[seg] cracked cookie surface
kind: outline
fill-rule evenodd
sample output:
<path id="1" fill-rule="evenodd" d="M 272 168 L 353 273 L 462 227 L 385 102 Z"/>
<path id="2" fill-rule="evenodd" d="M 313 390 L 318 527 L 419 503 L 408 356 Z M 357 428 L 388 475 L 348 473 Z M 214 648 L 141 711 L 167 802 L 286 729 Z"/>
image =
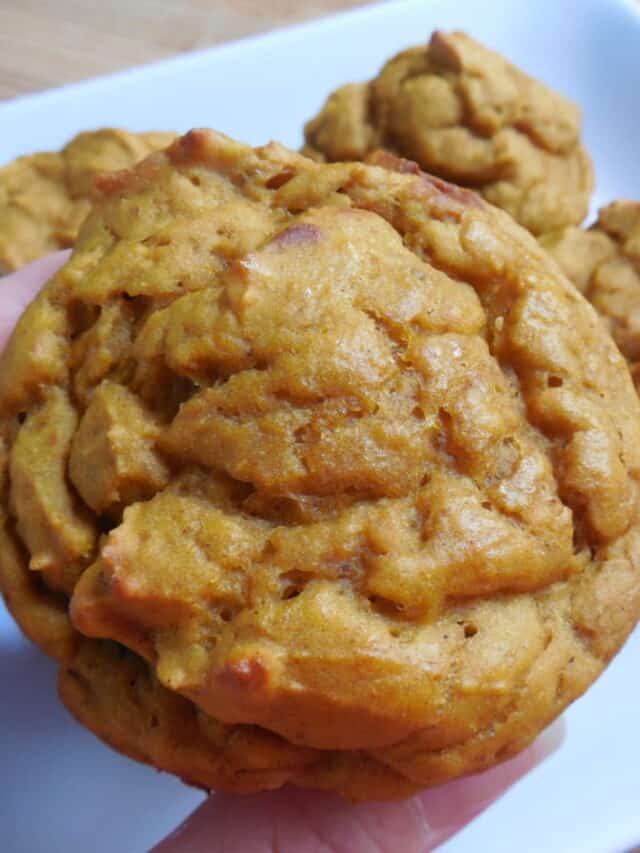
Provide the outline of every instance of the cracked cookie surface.
<path id="1" fill-rule="evenodd" d="M 59 152 L 42 152 L 23 156 L 0 168 L 0 276 L 51 252 L 71 247 L 95 197 L 94 180 L 98 173 L 130 167 L 153 151 L 166 147 L 175 138 L 175 134 L 158 132 L 134 134 L 123 130 L 107 128 L 78 134 Z"/>
<path id="2" fill-rule="evenodd" d="M 637 504 L 640 469 L 640 405 L 623 359 L 592 310 L 528 233 L 473 193 L 425 175 L 413 164 L 380 153 L 375 164 L 319 164 L 274 144 L 256 150 L 213 132 L 194 131 L 129 171 L 100 177 L 101 199 L 81 231 L 72 257 L 25 312 L 0 362 L 0 576 L 7 603 L 26 633 L 61 662 L 60 694 L 75 715 L 114 747 L 204 787 L 243 791 L 293 784 L 332 789 L 355 799 L 394 797 L 491 765 L 518 752 L 593 681 L 630 632 L 640 612 L 640 530 Z"/>
<path id="3" fill-rule="evenodd" d="M 580 112 L 574 104 L 460 31 L 448 33 L 435 32 L 427 45 L 408 49 L 389 60 L 377 76 L 368 83 L 345 85 L 331 95 L 318 115 L 306 125 L 307 154 L 330 161 L 366 159 L 369 153 L 380 147 L 417 162 L 425 171 L 479 191 L 487 200 L 509 212 L 519 222 L 535 234 L 581 222 L 587 212 L 593 180 L 589 156 L 580 142 Z"/>

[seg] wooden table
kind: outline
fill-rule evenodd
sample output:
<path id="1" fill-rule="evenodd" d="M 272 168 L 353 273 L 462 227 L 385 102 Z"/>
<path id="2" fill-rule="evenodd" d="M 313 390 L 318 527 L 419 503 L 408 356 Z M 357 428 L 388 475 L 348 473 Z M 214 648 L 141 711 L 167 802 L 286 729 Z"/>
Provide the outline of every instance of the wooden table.
<path id="1" fill-rule="evenodd" d="M 175 54 L 362 5 L 370 0 L 0 0 L 0 99 L 5 99 L 168 57 Z"/>

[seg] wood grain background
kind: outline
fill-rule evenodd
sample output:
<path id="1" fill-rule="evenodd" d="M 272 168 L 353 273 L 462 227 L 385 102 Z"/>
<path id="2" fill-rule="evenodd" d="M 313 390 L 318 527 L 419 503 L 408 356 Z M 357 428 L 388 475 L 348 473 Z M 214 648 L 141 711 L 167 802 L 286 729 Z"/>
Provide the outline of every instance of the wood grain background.
<path id="1" fill-rule="evenodd" d="M 176 54 L 365 4 L 369 0 L 0 0 L 0 99 L 5 99 L 164 58 Z"/>

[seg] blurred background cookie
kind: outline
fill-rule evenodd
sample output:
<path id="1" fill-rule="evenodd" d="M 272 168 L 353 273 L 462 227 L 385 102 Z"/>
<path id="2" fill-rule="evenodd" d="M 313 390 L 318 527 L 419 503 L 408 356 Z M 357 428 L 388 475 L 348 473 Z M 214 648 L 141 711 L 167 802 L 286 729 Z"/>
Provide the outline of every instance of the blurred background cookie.
<path id="1" fill-rule="evenodd" d="M 42 152 L 21 157 L 0 169 L 0 274 L 9 272 L 50 252 L 72 246 L 82 222 L 88 213 L 94 193 L 93 180 L 101 172 L 128 168 L 153 151 L 166 147 L 174 139 L 175 134 L 158 132 L 135 134 L 119 129 L 108 128 L 78 134 L 59 152 Z"/>
<path id="2" fill-rule="evenodd" d="M 605 321 L 621 351 L 628 360 L 637 379 L 640 359 L 640 203 L 627 200 L 618 200 L 600 210 L 595 224 L 587 230 L 572 227 L 542 236 L 540 242 L 556 259 L 566 274 L 591 302 Z"/>
<path id="3" fill-rule="evenodd" d="M 593 181 L 590 159 L 580 140 L 581 121 L 579 107 L 462 32 L 435 32 L 427 45 L 405 50 L 387 62 L 376 78 L 367 83 L 345 85 L 330 96 L 320 113 L 305 126 L 307 153 L 330 161 L 363 159 L 378 146 L 416 161 L 425 171 L 479 191 L 489 202 L 501 207 L 534 234 L 581 222 L 587 212 Z"/>

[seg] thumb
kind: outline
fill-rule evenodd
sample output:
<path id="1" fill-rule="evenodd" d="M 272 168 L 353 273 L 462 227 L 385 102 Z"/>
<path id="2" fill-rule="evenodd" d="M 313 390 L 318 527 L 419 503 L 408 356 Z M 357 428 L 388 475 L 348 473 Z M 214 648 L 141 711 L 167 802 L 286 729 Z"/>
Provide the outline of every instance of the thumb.
<path id="1" fill-rule="evenodd" d="M 351 805 L 332 794 L 291 788 L 242 796 L 220 794 L 212 796 L 188 818 L 179 829 L 154 849 L 151 853 L 399 853 L 428 853 L 464 826 L 505 792 L 515 781 L 528 772 L 559 746 L 563 738 L 562 722 L 555 724 L 517 757 L 483 773 L 437 787 L 404 801 Z"/>
<path id="2" fill-rule="evenodd" d="M 44 284 L 66 261 L 70 255 L 70 251 L 61 251 L 47 256 L 34 262 L 7 276 L 0 278 L 0 351 L 4 348 L 14 327 L 20 316 Z"/>

